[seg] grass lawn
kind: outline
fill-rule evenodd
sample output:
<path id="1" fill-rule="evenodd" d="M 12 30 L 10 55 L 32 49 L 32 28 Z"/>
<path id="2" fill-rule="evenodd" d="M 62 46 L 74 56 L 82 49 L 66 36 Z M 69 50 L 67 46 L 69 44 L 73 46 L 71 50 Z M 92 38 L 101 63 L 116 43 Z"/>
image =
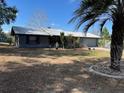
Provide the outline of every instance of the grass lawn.
<path id="1" fill-rule="evenodd" d="M 58 50 L 38 49 L 21 49 L 2 46 L 0 46 L 0 93 L 123 93 L 124 89 L 124 84 L 123 80 L 120 85 L 115 88 L 116 87 L 113 87 L 116 82 L 116 81 L 109 78 L 103 77 L 97 75 L 91 74 L 93 73 L 88 72 L 88 68 L 93 64 L 100 62 L 110 61 L 109 60 L 109 52 L 107 51 L 99 50 L 95 50 L 89 51 L 85 49 L 67 50 Z"/>
<path id="2" fill-rule="evenodd" d="M 80 49 L 72 50 L 74 49 L 63 50 L 59 50 L 51 49 L 53 50 L 45 49 L 27 49 L 29 48 L 23 49 L 13 48 L 5 46 L 0 46 L 0 64 L 4 64 L 8 62 L 9 62 L 13 61 L 11 62 L 22 63 L 27 63 L 28 65 L 28 61 L 37 63 L 37 62 L 42 63 L 60 64 L 61 64 L 74 62 L 73 61 L 73 60 L 77 61 L 82 60 L 95 58 L 95 59 L 97 58 L 98 59 L 105 58 L 109 57 L 109 53 L 108 51 L 98 50 L 94 50 L 90 51 L 86 49 Z"/>

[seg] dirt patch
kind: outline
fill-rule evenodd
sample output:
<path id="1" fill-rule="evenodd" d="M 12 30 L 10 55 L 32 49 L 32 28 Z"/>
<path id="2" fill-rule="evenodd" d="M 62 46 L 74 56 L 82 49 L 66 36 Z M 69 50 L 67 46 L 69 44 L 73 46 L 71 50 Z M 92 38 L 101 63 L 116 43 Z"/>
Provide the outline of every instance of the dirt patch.
<path id="1" fill-rule="evenodd" d="M 124 81 L 123 81 L 115 88 L 113 85 L 113 81 L 111 84 L 111 79 L 92 74 L 88 70 L 90 66 L 99 62 L 109 61 L 108 60 L 108 52 L 100 51 L 102 50 L 96 51 L 90 51 L 81 49 L 75 50 L 59 50 L 37 49 L 20 49 L 8 47 L 0 47 L 0 93 L 123 93 L 124 89 Z"/>

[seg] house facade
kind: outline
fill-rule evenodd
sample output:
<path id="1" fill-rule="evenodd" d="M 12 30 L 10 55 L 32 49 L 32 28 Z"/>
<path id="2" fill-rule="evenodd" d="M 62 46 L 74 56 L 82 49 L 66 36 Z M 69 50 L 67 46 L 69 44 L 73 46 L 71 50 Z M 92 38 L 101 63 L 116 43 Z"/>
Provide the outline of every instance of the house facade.
<path id="1" fill-rule="evenodd" d="M 69 36 L 70 35 L 74 36 L 72 37 L 76 37 L 80 38 L 80 45 L 85 45 L 89 47 L 97 47 L 98 45 L 98 40 L 100 37 L 96 35 L 89 33 L 86 34 L 86 35 L 81 32 L 76 32 L 66 31 L 58 29 L 46 28 L 42 28 L 39 30 L 40 29 L 25 28 L 26 27 L 13 26 L 11 30 L 11 35 L 15 36 L 15 43 L 16 47 L 23 48 L 44 48 L 55 47 L 55 43 L 58 42 L 59 44 L 60 45 L 61 45 L 60 34 L 62 32 L 64 32 L 65 37 Z"/>

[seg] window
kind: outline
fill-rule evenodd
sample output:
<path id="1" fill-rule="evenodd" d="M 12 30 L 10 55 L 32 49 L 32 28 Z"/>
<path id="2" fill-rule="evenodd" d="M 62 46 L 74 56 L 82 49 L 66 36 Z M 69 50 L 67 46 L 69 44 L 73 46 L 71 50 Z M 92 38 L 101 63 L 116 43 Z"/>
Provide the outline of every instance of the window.
<path id="1" fill-rule="evenodd" d="M 29 39 L 31 41 L 36 41 L 37 40 L 36 36 L 30 36 Z"/>
<path id="2" fill-rule="evenodd" d="M 29 36 L 29 44 L 33 45 L 37 43 L 37 37 L 35 36 Z"/>
<path id="3" fill-rule="evenodd" d="M 31 44 L 32 45 L 36 44 L 40 44 L 40 43 L 39 39 L 40 40 L 39 36 L 27 36 L 27 44 Z"/>

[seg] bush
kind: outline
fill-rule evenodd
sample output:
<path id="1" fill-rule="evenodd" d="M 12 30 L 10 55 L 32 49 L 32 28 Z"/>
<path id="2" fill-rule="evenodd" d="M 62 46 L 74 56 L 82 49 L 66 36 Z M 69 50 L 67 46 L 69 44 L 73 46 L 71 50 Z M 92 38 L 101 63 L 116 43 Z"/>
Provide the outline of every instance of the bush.
<path id="1" fill-rule="evenodd" d="M 7 36 L 7 41 L 6 42 L 10 44 L 8 45 L 12 45 L 14 42 L 14 37 L 10 36 L 8 38 Z"/>
<path id="2" fill-rule="evenodd" d="M 75 42 L 74 40 L 75 44 L 75 48 L 80 48 L 80 38 L 75 38 Z"/>

